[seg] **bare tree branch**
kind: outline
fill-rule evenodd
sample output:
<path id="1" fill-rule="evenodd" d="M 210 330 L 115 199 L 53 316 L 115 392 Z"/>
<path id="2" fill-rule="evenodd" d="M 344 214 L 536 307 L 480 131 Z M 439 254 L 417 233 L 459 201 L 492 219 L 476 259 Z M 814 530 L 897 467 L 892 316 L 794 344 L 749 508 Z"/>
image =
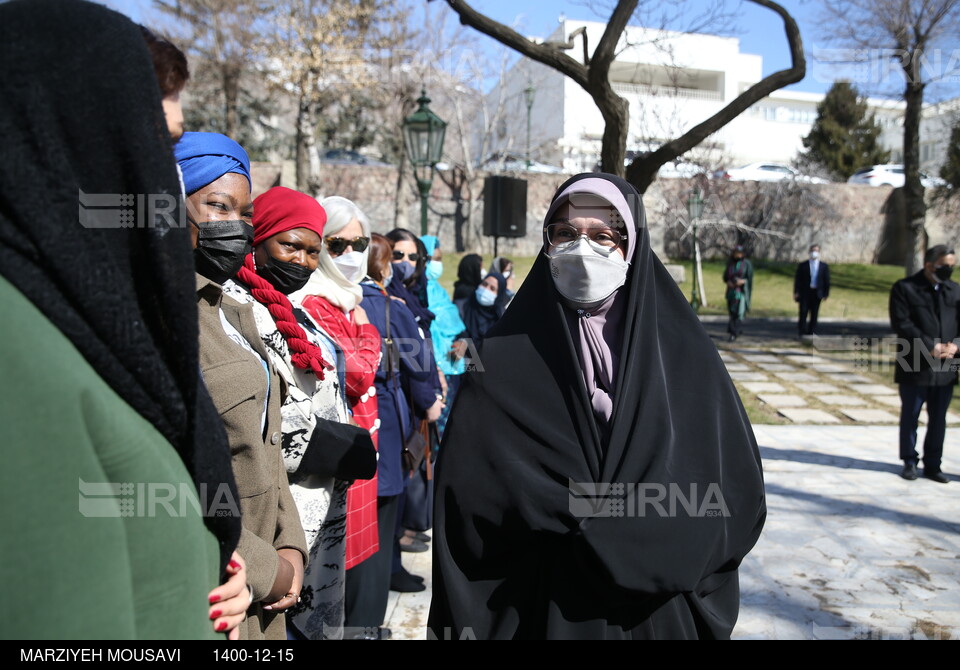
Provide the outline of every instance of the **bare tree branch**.
<path id="1" fill-rule="evenodd" d="M 560 72 L 586 89 L 588 85 L 587 67 L 566 54 L 550 46 L 535 43 L 524 37 L 511 28 L 478 12 L 464 0 L 444 0 L 460 16 L 460 22 L 489 36 L 531 59 L 542 63 Z"/>
<path id="2" fill-rule="evenodd" d="M 697 146 L 710 135 L 718 131 L 751 106 L 779 89 L 802 80 L 806 72 L 806 64 L 800 32 L 796 22 L 786 9 L 771 0 L 749 0 L 756 4 L 776 12 L 783 21 L 791 56 L 791 67 L 771 74 L 752 86 L 711 117 L 689 130 L 680 137 L 665 144 L 655 151 L 629 165 L 626 178 L 643 193 L 653 181 L 657 171 L 661 166 Z"/>

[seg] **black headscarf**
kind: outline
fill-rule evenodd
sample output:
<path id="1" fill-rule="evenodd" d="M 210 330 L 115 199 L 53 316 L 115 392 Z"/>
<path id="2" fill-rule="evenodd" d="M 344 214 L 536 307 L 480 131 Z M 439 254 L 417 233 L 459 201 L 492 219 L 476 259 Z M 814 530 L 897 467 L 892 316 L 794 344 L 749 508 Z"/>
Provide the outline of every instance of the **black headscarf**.
<path id="1" fill-rule="evenodd" d="M 447 426 L 437 466 L 435 510 L 434 589 L 429 626 L 436 637 L 535 638 L 728 637 L 739 610 L 738 565 L 758 538 L 766 514 L 759 451 L 741 402 L 715 348 L 669 274 L 651 250 L 640 197 L 630 184 L 613 175 L 577 175 L 560 187 L 558 194 L 585 178 L 613 182 L 629 203 L 637 229 L 632 264 L 623 291 L 628 291 L 608 439 L 602 439 L 586 388 L 574 338 L 544 255 L 538 258 L 503 318 L 491 329 L 480 351 L 478 371 L 466 374 Z M 696 504 L 670 512 L 669 499 L 679 493 Z M 662 487 L 664 515 L 652 504 Z M 593 515 L 587 512 L 592 496 L 601 506 Z M 602 483 L 623 484 L 605 491 Z"/>
<path id="2" fill-rule="evenodd" d="M 139 27 L 121 15 L 96 4 L 74 0 L 35 0 L 0 3 L 0 136 L 5 144 L 0 169 L 0 272 L 67 337 L 102 378 L 176 448 L 199 489 L 206 483 L 204 509 L 211 509 L 221 483 L 227 483 L 238 501 L 224 427 L 200 379 L 194 266 L 188 230 L 179 227 L 180 189 L 154 68 Z M 240 533 L 240 517 L 206 516 L 205 523 L 219 539 L 223 567 L 233 551 Z M 139 197 L 162 193 L 174 197 L 170 217 L 137 212 Z M 109 200 L 107 209 L 84 210 L 84 193 Z M 125 228 L 120 212 L 134 213 Z M 133 203 L 122 202 L 119 194 L 133 194 Z"/>
<path id="3" fill-rule="evenodd" d="M 477 254 L 468 254 L 461 259 L 458 268 L 458 279 L 454 285 L 454 292 L 453 301 L 462 300 L 470 297 L 482 280 L 482 257 Z"/>
<path id="4" fill-rule="evenodd" d="M 491 273 L 486 277 L 492 277 L 498 282 L 498 291 L 496 299 L 493 305 L 487 306 L 481 305 L 477 300 L 475 291 L 466 299 L 462 302 L 462 319 L 466 328 L 467 335 L 473 340 L 474 346 L 479 347 L 487 333 L 505 312 L 509 299 L 506 288 L 506 280 L 500 273 Z"/>

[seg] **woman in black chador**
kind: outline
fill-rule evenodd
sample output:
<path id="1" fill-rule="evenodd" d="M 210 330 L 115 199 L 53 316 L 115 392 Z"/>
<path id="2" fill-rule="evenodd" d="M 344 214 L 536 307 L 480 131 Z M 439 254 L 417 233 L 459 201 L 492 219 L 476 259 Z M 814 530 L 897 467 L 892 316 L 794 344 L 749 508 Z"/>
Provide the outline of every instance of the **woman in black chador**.
<path id="1" fill-rule="evenodd" d="M 622 179 L 611 175 L 586 174 L 570 178 L 557 192 L 545 218 L 544 249 L 505 315 L 488 334 L 480 351 L 478 371 L 466 374 L 441 446 L 436 480 L 434 592 L 429 625 L 436 638 L 727 638 L 731 633 L 739 611 L 738 565 L 758 539 L 766 513 L 759 453 L 742 405 L 714 346 L 668 273 L 652 252 L 639 193 Z"/>

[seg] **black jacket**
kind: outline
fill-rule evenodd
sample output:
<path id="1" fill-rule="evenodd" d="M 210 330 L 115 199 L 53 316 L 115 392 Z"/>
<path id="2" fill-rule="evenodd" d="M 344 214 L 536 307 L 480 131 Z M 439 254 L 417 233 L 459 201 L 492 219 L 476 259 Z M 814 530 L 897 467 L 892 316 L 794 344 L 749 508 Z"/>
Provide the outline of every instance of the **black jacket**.
<path id="1" fill-rule="evenodd" d="M 799 296 L 802 296 L 810 286 L 811 279 L 810 260 L 798 264 L 797 270 L 795 274 L 794 293 Z M 820 261 L 819 266 L 817 288 L 817 295 L 821 300 L 829 297 L 830 285 L 830 273 L 828 264 Z"/>
<path id="2" fill-rule="evenodd" d="M 895 365 L 895 379 L 896 383 L 924 386 L 939 386 L 957 383 L 956 365 L 960 364 L 960 359 L 934 359 L 930 353 L 936 343 L 955 341 L 960 333 L 958 326 L 958 303 L 960 299 L 960 285 L 952 281 L 943 282 L 937 290 L 921 271 L 911 276 L 897 281 L 891 290 L 889 306 L 891 325 L 896 334 L 903 341 L 897 343 L 897 353 Z"/>

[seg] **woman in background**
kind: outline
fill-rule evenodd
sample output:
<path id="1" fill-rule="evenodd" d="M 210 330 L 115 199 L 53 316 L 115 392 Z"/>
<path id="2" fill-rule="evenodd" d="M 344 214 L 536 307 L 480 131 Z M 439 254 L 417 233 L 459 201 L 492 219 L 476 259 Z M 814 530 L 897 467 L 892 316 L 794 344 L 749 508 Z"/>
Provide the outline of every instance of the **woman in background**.
<path id="1" fill-rule="evenodd" d="M 487 274 L 496 273 L 502 275 L 506 281 L 506 289 L 508 298 L 507 302 L 509 303 L 515 293 L 514 287 L 515 281 L 514 265 L 513 261 L 505 257 L 498 257 L 494 258 Z"/>
<path id="2" fill-rule="evenodd" d="M 459 305 L 467 336 L 471 342 L 475 352 L 479 349 L 487 333 L 502 316 L 506 310 L 510 297 L 506 289 L 506 279 L 501 275 L 494 273 L 486 276 L 470 297 L 461 301 Z"/>
<path id="3" fill-rule="evenodd" d="M 392 558 L 398 510 L 405 480 L 401 455 L 405 443 L 412 431 L 410 408 L 403 390 L 404 377 L 413 376 L 423 381 L 429 373 L 429 367 L 424 360 L 425 346 L 413 316 L 401 301 L 391 298 L 383 287 L 392 281 L 392 246 L 386 237 L 374 233 L 371 237 L 367 276 L 362 283 L 367 316 L 382 336 L 382 362 L 376 376 L 376 383 L 379 417 L 378 506 L 379 552 L 357 568 L 361 593 L 354 614 L 354 625 L 364 627 L 366 637 L 384 639 L 390 636 L 390 630 L 382 628 L 390 589 L 397 589 L 396 576 L 392 574 Z M 414 579 L 404 591 L 424 591 L 423 583 Z"/>
<path id="4" fill-rule="evenodd" d="M 445 393 L 443 399 L 447 406 L 437 423 L 441 439 L 449 412 L 456 394 L 460 378 L 464 371 L 464 357 L 467 351 L 467 344 L 464 339 L 466 328 L 461 318 L 459 309 L 453 302 L 439 281 L 443 271 L 442 254 L 438 237 L 424 235 L 421 239 L 429 256 L 425 271 L 428 282 L 427 289 L 430 308 L 436 317 L 430 328 L 435 358 L 444 382 Z"/>
<path id="5" fill-rule="evenodd" d="M 453 301 L 456 302 L 469 298 L 479 285 L 483 278 L 482 257 L 477 254 L 468 254 L 461 259 L 458 268 L 458 278 L 454 285 Z"/>
<path id="6" fill-rule="evenodd" d="M 366 275 L 370 228 L 368 219 L 355 204 L 346 198 L 332 196 L 321 200 L 327 219 L 324 229 L 324 242 L 319 254 L 317 270 L 312 273 L 305 287 L 293 296 L 310 316 L 334 341 L 343 352 L 345 369 L 344 386 L 353 421 L 368 432 L 376 446 L 378 439 L 379 422 L 377 397 L 374 381 L 380 362 L 380 336 L 360 305 L 363 293 L 360 283 Z M 352 576 L 352 570 L 378 552 L 377 501 L 377 483 L 375 474 L 371 479 L 355 482 L 348 491 L 346 537 L 345 625 L 352 627 L 359 577 Z"/>
<path id="7" fill-rule="evenodd" d="M 749 310 L 752 292 L 753 270 L 750 260 L 746 258 L 744 247 L 737 244 L 733 249 L 723 275 L 723 279 L 727 287 L 726 297 L 728 305 L 729 320 L 728 325 L 729 341 L 734 341 L 742 334 L 744 317 Z"/>

